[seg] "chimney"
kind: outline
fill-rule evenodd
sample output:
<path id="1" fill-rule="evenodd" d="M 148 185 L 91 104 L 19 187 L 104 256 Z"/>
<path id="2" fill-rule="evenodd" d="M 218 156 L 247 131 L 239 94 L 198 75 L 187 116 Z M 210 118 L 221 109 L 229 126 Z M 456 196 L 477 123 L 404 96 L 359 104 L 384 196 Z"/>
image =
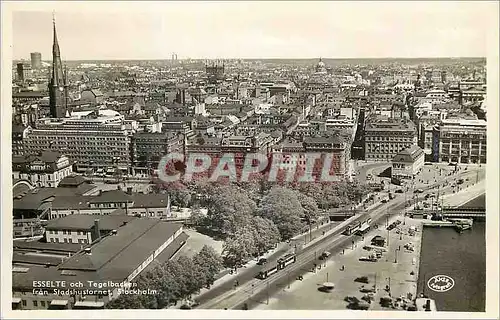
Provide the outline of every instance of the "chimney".
<path id="1" fill-rule="evenodd" d="M 101 235 L 100 236 L 99 220 L 100 219 L 95 219 L 94 222 L 94 227 L 95 231 L 96 239 L 99 239 Z"/>

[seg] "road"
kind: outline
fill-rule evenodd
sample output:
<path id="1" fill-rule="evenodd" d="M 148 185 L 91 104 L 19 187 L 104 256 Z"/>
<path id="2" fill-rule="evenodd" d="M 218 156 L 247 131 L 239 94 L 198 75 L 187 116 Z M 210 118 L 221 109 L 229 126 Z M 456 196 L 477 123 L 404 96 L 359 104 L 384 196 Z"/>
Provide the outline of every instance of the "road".
<path id="1" fill-rule="evenodd" d="M 215 287 L 212 289 L 203 293 L 196 297 L 196 301 L 201 304 L 207 303 L 211 300 L 221 295 L 226 292 L 234 290 L 234 285 L 237 280 L 240 286 L 250 281 L 262 270 L 266 268 L 266 266 L 254 265 L 244 269 L 240 269 L 237 274 L 232 280 Z M 313 224 L 310 232 L 294 238 L 294 241 L 289 244 L 281 244 L 280 248 L 277 251 L 267 258 L 268 262 L 267 265 L 276 264 L 278 259 L 288 252 L 294 250 L 297 243 L 297 248 L 299 248 L 322 236 L 324 232 L 328 232 L 333 227 L 333 223 L 324 223 L 323 225 L 319 224 Z"/>
<path id="2" fill-rule="evenodd" d="M 292 281 L 298 276 L 312 269 L 314 263 L 318 263 L 317 257 L 324 251 L 337 252 L 347 244 L 355 242 L 357 236 L 345 236 L 341 234 L 347 224 L 359 221 L 365 221 L 369 216 L 372 220 L 372 224 L 379 222 L 385 222 L 385 217 L 389 215 L 401 214 L 406 205 L 412 205 L 418 199 L 413 199 L 413 194 L 409 197 L 404 194 L 397 194 L 393 200 L 385 204 L 380 204 L 368 212 L 357 215 L 338 225 L 322 239 L 302 249 L 297 249 L 297 262 L 276 273 L 264 281 L 253 278 L 263 267 L 259 266 L 248 270 L 242 274 L 237 288 L 231 282 L 210 295 L 211 291 L 206 293 L 203 300 L 195 299 L 201 304 L 196 308 L 203 309 L 241 309 L 245 303 L 249 306 L 261 302 L 262 298 L 272 294 L 270 290 L 278 290 Z M 419 194 L 419 198 L 434 192 L 436 187 L 444 182 L 477 175 L 472 171 L 465 171 L 456 176 L 447 177 L 440 181 L 422 188 L 423 193 Z M 288 250 L 284 250 L 274 254 L 269 261 L 268 266 L 276 263 L 277 258 L 283 255 Z M 441 193 L 452 193 L 452 187 L 439 188 Z"/>

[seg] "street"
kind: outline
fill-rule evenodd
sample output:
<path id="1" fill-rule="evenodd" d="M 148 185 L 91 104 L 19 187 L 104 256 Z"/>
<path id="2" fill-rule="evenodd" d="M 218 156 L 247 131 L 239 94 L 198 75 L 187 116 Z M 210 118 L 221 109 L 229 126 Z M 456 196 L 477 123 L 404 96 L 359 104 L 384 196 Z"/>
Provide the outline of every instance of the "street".
<path id="1" fill-rule="evenodd" d="M 376 224 L 380 222 L 384 222 L 386 216 L 401 214 L 401 210 L 405 208 L 405 205 L 413 205 L 417 200 L 417 198 L 405 199 L 405 194 L 396 194 L 395 198 L 391 201 L 387 203 L 378 205 L 367 213 L 359 214 L 335 227 L 320 240 L 309 246 L 302 251 L 297 251 L 297 261 L 286 269 L 271 276 L 266 281 L 254 279 L 255 275 L 263 268 L 259 266 L 245 270 L 240 273 L 239 287 L 234 287 L 234 281 L 220 287 L 212 293 L 208 292 L 201 296 L 202 300 L 196 299 L 200 304 L 197 308 L 204 309 L 228 309 L 241 308 L 245 303 L 250 304 L 260 300 L 262 296 L 273 290 L 279 290 L 278 288 L 284 284 L 294 281 L 297 276 L 304 273 L 313 268 L 313 264 L 317 262 L 318 255 L 325 251 L 336 252 L 351 241 L 356 239 L 356 236 L 348 236 L 340 235 L 346 225 L 358 221 L 364 221 L 368 217 L 372 218 L 372 225 Z M 470 171 L 462 171 L 456 176 L 449 176 L 442 180 L 422 188 L 423 192 L 418 195 L 424 197 L 425 195 L 433 193 L 437 187 L 449 180 L 454 180 L 458 177 L 464 178 L 470 176 L 475 176 L 477 173 Z M 270 265 L 288 250 L 284 249 L 275 253 L 267 265 Z M 444 194 L 453 192 L 452 187 L 449 186 L 439 190 Z"/>

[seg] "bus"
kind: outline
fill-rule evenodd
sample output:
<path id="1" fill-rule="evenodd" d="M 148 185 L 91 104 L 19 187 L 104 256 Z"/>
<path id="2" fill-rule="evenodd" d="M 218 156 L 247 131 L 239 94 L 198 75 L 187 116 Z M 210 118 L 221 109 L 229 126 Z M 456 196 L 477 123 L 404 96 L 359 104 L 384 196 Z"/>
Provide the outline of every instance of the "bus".
<path id="1" fill-rule="evenodd" d="M 278 260 L 278 268 L 279 270 L 283 269 L 290 264 L 296 262 L 296 255 L 294 254 L 288 254 Z"/>
<path id="2" fill-rule="evenodd" d="M 259 275 L 258 273 L 257 278 L 263 280 L 267 278 L 273 274 L 274 274 L 279 271 L 278 266 L 274 266 L 266 270 L 259 272 Z"/>
<path id="3" fill-rule="evenodd" d="M 350 235 L 355 233 L 356 231 L 360 229 L 361 225 L 361 222 L 358 221 L 358 222 L 352 224 L 346 227 L 346 228 L 342 234 L 346 235 Z"/>
<path id="4" fill-rule="evenodd" d="M 259 272 L 256 278 L 263 280 L 274 274 L 279 271 L 285 268 L 289 265 L 296 262 L 296 255 L 294 254 L 288 254 L 283 257 L 279 259 L 278 260 L 277 265 L 268 268 L 263 271 Z"/>

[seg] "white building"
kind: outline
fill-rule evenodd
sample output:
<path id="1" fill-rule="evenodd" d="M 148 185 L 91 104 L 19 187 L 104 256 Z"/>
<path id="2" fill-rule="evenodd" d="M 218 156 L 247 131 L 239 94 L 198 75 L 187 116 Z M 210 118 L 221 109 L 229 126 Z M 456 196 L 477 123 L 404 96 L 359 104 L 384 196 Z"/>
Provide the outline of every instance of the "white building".
<path id="1" fill-rule="evenodd" d="M 71 164 L 68 157 L 57 152 L 42 152 L 35 155 L 23 156 L 14 156 L 12 162 L 13 179 L 21 179 L 28 180 L 33 186 L 54 188 L 57 187 L 62 180 L 73 173 Z"/>
<path id="2" fill-rule="evenodd" d="M 416 176 L 421 169 L 424 165 L 424 160 L 425 156 L 423 150 L 419 147 L 414 145 L 400 152 L 393 158 L 392 162 L 392 166 L 391 177 L 399 179 L 410 179 Z"/>
<path id="3" fill-rule="evenodd" d="M 67 155 L 71 162 L 76 162 L 78 171 L 84 171 L 89 168 L 95 170 L 105 170 L 112 166 L 117 166 L 119 170 L 126 171 L 130 165 L 130 137 L 133 133 L 134 125 L 125 121 L 124 116 L 113 110 L 97 110 L 91 111 L 73 112 L 69 118 L 56 119 L 50 118 L 45 118 L 38 120 L 36 127 L 30 130 L 27 136 L 25 147 L 27 153 L 35 154 L 45 150 L 58 150 Z"/>

